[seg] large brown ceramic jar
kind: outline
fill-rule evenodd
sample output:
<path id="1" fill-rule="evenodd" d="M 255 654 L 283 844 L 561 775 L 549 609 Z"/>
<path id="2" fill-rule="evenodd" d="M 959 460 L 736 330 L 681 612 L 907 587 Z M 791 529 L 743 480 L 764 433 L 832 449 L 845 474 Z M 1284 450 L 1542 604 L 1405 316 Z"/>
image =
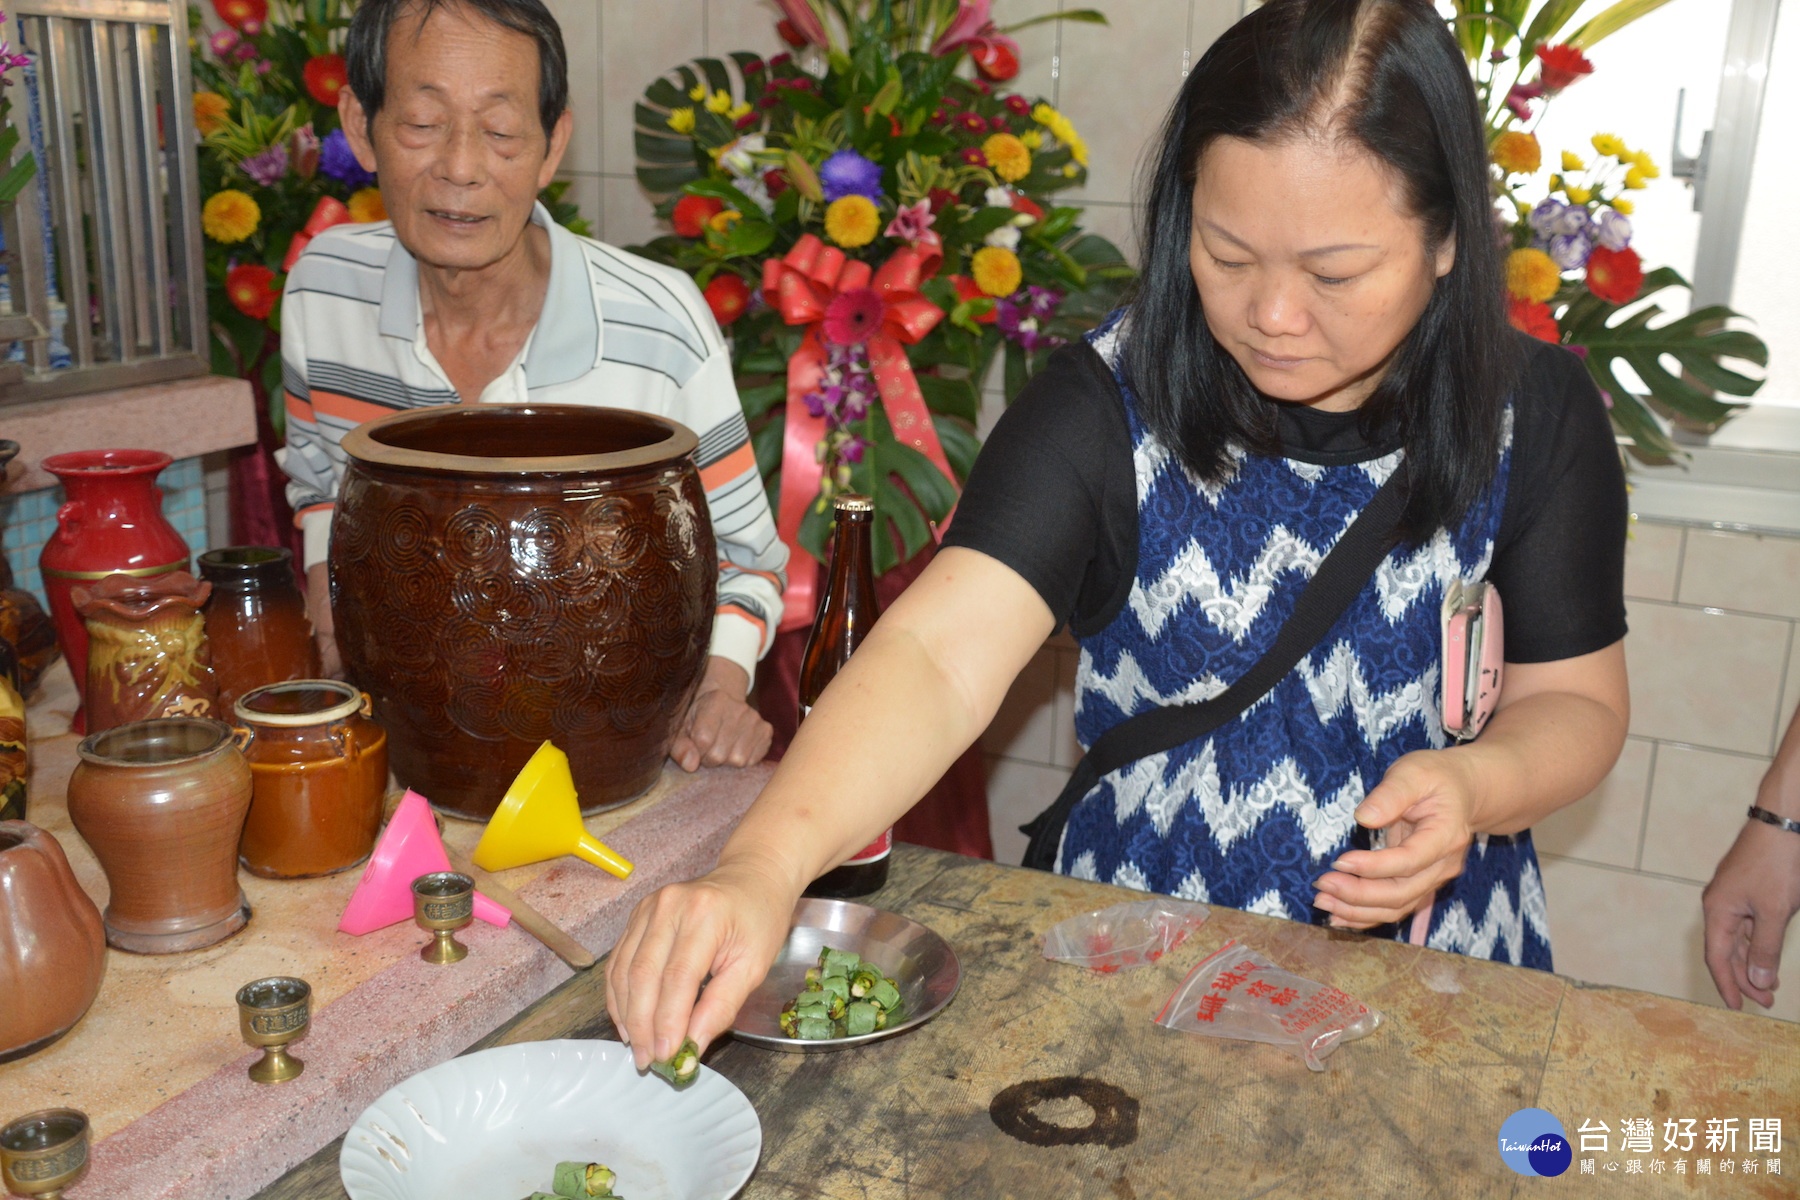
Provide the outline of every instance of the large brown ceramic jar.
<path id="1" fill-rule="evenodd" d="M 237 880 L 238 845 L 252 794 L 252 776 L 226 725 L 209 719 L 178 717 L 132 723 L 86 737 L 79 747 L 80 760 L 68 785 L 68 809 L 74 825 L 93 850 L 107 876 L 111 894 L 104 916 L 108 942 L 119 949 L 148 954 L 193 950 L 219 942 L 244 926 L 251 912 Z"/>
<path id="2" fill-rule="evenodd" d="M 256 687 L 284 681 L 315 678 L 321 673 L 317 647 L 303 597 L 293 576 L 291 551 L 268 547 L 229 547 L 204 552 L 198 559 L 201 576 L 213 589 L 204 607 L 206 639 L 219 690 L 219 716 L 230 719 L 238 699 Z"/>
<path id="3" fill-rule="evenodd" d="M 65 1034 L 84 1015 L 99 990 L 105 968 L 106 938 L 98 909 L 76 881 L 60 845 L 52 835 L 24 822 L 0 822 L 0 1062 L 7 1062 L 42 1049 Z"/>
<path id="4" fill-rule="evenodd" d="M 380 827 L 388 772 L 387 735 L 368 715 L 370 699 L 349 684 L 331 680 L 305 680 L 270 685 L 253 690 L 237 702 L 236 715 L 243 732 L 238 736 L 254 780 L 253 800 L 240 843 L 240 863 L 254 874 L 274 878 L 301 878 L 338 872 L 359 864 L 370 854 Z"/>
<path id="5" fill-rule="evenodd" d="M 569 755 L 582 805 L 589 812 L 623 802 L 653 784 L 702 672 L 713 620 L 718 567 L 706 502 L 693 457 L 698 440 L 690 430 L 663 418 L 602 407 L 494 405 L 410 411 L 361 426 L 342 441 L 349 463 L 335 515 L 330 562 L 337 640 L 350 678 L 372 694 L 399 779 L 451 814 L 482 820 L 491 815 L 513 777 L 542 742 L 550 739 Z"/>
<path id="6" fill-rule="evenodd" d="M 211 668 L 201 610 L 212 587 L 180 569 L 145 579 L 117 573 L 90 585 L 76 585 L 69 594 L 76 610 L 85 620 L 88 634 L 86 728 L 93 733 L 131 722 L 169 716 L 218 716 L 216 679 Z"/>

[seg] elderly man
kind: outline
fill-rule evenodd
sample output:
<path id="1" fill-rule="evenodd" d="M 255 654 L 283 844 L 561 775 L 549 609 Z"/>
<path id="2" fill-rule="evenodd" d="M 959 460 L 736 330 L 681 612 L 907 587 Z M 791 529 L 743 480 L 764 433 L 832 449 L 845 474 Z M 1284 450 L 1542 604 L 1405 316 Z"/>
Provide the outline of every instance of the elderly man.
<path id="1" fill-rule="evenodd" d="M 754 763 L 767 752 L 771 731 L 745 700 L 755 662 L 767 651 L 779 621 L 786 556 L 767 506 L 733 382 L 729 353 L 702 297 L 686 275 L 556 227 L 535 197 L 555 173 L 571 136 L 564 46 L 557 24 L 540 0 L 362 0 L 349 32 L 339 118 L 360 164 L 375 174 L 391 223 L 341 227 L 316 238 L 289 275 L 282 314 L 282 354 L 287 395 L 289 496 L 304 532 L 309 606 L 328 664 L 336 661 L 325 568 L 332 511 L 345 465 L 340 440 L 355 425 L 396 410 L 434 405 L 512 402 L 603 404 L 662 414 L 693 428 L 700 438 L 699 464 L 722 559 L 711 655 L 696 701 L 670 752 L 681 766 Z"/>

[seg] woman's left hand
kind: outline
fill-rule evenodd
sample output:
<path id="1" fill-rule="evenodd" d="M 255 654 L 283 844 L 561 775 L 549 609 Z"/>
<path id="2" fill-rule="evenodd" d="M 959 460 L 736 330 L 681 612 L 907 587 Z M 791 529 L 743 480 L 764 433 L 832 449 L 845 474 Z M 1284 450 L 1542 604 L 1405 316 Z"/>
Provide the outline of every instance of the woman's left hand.
<path id="1" fill-rule="evenodd" d="M 1378 850 L 1345 852 L 1332 865 L 1333 869 L 1318 880 L 1317 906 L 1332 914 L 1331 925 L 1359 929 L 1404 920 L 1430 900 L 1438 888 L 1461 873 L 1473 836 L 1472 821 L 1476 788 L 1463 757 L 1448 751 L 1417 751 L 1400 758 L 1354 812 L 1358 825 L 1388 831 L 1387 846 Z"/>

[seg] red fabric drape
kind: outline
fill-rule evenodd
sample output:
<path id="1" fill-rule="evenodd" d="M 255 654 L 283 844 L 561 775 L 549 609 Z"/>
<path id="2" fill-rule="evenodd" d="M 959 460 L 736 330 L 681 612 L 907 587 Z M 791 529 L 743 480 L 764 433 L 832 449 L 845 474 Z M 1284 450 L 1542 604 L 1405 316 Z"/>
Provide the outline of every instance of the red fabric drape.
<path id="1" fill-rule="evenodd" d="M 936 785 L 895 826 L 895 836 L 900 840 L 940 850 L 989 859 L 993 859 L 984 765 L 978 743 L 958 758 Z M 761 714 L 775 727 L 771 760 L 779 759 L 792 739 L 797 725 L 799 668 L 809 629 L 796 629 L 780 634 L 758 672 L 758 701 Z M 926 567 L 936 547 L 928 545 L 918 556 L 876 579 L 877 592 L 884 611 Z"/>

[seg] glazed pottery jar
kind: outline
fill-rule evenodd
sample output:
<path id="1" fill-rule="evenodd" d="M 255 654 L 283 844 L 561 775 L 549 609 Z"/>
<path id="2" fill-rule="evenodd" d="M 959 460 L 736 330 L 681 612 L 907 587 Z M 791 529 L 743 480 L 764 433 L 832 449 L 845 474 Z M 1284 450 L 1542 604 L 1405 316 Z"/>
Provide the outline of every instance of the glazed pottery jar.
<path id="1" fill-rule="evenodd" d="M 161 511 L 162 496 L 154 480 L 172 461 L 168 454 L 145 450 L 104 450 L 63 453 L 44 458 L 41 467 L 61 480 L 67 499 L 57 512 L 58 528 L 46 543 L 39 561 L 55 627 L 78 689 L 87 687 L 87 634 L 69 593 L 76 584 L 96 582 L 115 572 L 145 578 L 188 568 L 189 548 Z M 77 712 L 75 731 L 84 731 L 84 713 Z"/>
<path id="2" fill-rule="evenodd" d="M 209 717 L 217 714 L 217 686 L 210 664 L 201 609 L 211 587 L 181 570 L 149 579 L 116 574 L 91 585 L 79 585 L 71 590 L 71 599 L 86 622 L 88 634 L 87 726 L 96 733 L 129 722 L 177 715 Z"/>
<path id="3" fill-rule="evenodd" d="M 262 685 L 319 676 L 318 652 L 304 600 L 293 576 L 291 551 L 267 547 L 230 547 L 203 552 L 198 559 L 201 576 L 213 588 L 204 608 L 207 643 L 219 690 L 219 714 L 228 718 L 240 696 Z"/>
<path id="4" fill-rule="evenodd" d="M 706 500 L 693 457 L 698 442 L 693 432 L 664 418 L 604 407 L 479 405 L 407 411 L 364 425 L 343 438 L 349 464 L 336 510 L 330 561 L 335 633 L 349 677 L 374 696 L 376 717 L 389 733 L 396 775 L 451 815 L 486 820 L 513 778 L 543 741 L 551 740 L 569 755 L 582 806 L 589 811 L 622 803 L 653 784 L 702 673 L 714 616 L 718 564 Z"/>
<path id="5" fill-rule="evenodd" d="M 241 865 L 256 875 L 274 878 L 299 878 L 330 874 L 358 865 L 370 854 L 381 824 L 388 771 L 387 736 L 369 716 L 370 699 L 351 685 L 331 680 L 304 680 L 267 685 L 251 691 L 237 702 L 238 738 L 254 779 L 253 800 L 239 845 Z"/>
<path id="6" fill-rule="evenodd" d="M 219 942 L 244 926 L 251 914 L 236 875 L 238 844 L 252 796 L 252 776 L 225 723 L 203 718 L 176 717 L 132 723 L 86 737 L 79 747 L 80 759 L 68 786 L 68 810 L 75 827 L 92 848 L 108 878 L 111 894 L 104 916 L 108 943 L 120 949 L 149 954 L 194 950 Z"/>
<path id="7" fill-rule="evenodd" d="M 33 1053 L 65 1035 L 86 1012 L 100 988 L 105 968 L 106 938 L 98 908 L 77 883 L 59 843 L 51 834 L 21 821 L 0 822 L 0 1064 Z"/>
<path id="8" fill-rule="evenodd" d="M 26 708 L 16 655 L 10 643 L 0 639 L 0 821 L 22 821 L 26 819 L 26 798 L 29 762 L 27 739 Z"/>
<path id="9" fill-rule="evenodd" d="M 55 661 L 59 653 L 53 624 L 32 593 L 15 587 L 11 568 L 4 556 L 0 554 L 0 642 L 10 643 L 17 660 L 18 688 L 28 698 L 35 688 L 39 676 Z M 18 453 L 19 443 L 0 438 L 0 480 L 4 480 L 6 464 Z"/>

